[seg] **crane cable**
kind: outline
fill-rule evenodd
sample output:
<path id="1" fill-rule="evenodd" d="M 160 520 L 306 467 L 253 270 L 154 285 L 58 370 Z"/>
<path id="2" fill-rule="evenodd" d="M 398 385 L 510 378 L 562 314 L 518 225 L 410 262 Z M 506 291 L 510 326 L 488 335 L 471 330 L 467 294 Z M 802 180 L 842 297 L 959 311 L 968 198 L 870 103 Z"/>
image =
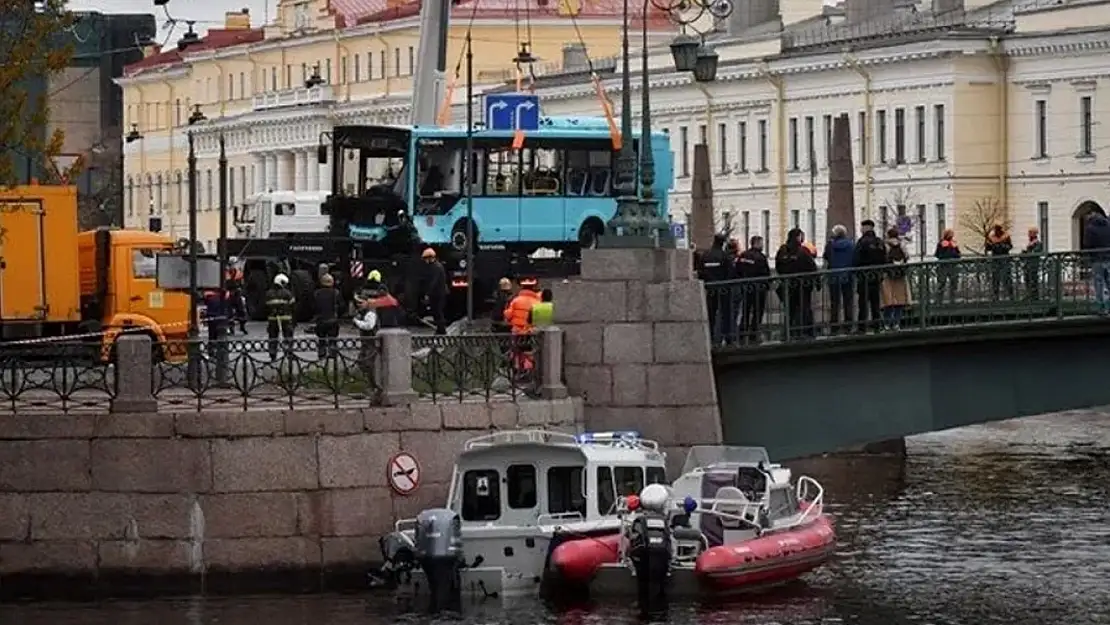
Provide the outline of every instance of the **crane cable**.
<path id="1" fill-rule="evenodd" d="M 606 92 L 592 60 L 589 54 L 589 50 L 581 31 L 577 18 L 577 11 L 568 3 L 572 0 L 559 0 L 566 4 L 577 38 L 584 52 L 591 81 L 609 127 L 611 140 L 614 151 L 620 151 L 622 144 L 622 136 L 614 114 L 614 105 Z"/>
<path id="2" fill-rule="evenodd" d="M 444 100 L 441 105 L 436 121 L 438 126 L 444 126 L 449 125 L 451 118 L 451 111 L 454 94 L 456 90 L 465 58 L 471 44 L 465 43 L 461 50 L 452 75 L 445 89 Z M 479 5 L 479 0 L 474 0 L 470 16 L 467 25 L 465 42 L 471 41 L 472 28 Z M 447 10 L 451 10 L 450 5 Z"/>

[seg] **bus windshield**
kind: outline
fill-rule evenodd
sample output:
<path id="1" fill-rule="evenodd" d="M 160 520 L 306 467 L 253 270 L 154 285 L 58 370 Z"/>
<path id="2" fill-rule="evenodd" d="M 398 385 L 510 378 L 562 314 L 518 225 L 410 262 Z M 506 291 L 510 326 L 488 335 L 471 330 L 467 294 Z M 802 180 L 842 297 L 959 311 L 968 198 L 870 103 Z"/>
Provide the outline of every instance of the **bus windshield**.
<path id="1" fill-rule="evenodd" d="M 347 126 L 336 128 L 334 165 L 339 183 L 333 191 L 336 195 L 354 197 L 363 195 L 372 187 L 386 185 L 399 196 L 407 198 L 407 186 L 405 182 L 407 176 L 406 159 L 409 143 L 409 130 L 384 126 Z"/>

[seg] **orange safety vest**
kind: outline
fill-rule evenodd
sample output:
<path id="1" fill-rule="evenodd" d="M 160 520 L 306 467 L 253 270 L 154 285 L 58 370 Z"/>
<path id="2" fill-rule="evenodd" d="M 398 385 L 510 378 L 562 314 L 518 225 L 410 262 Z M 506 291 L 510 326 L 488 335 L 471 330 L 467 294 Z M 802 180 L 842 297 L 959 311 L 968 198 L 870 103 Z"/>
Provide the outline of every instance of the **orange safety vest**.
<path id="1" fill-rule="evenodd" d="M 511 327 L 512 334 L 529 334 L 532 330 L 532 325 L 529 321 L 529 314 L 533 305 L 540 301 L 540 296 L 535 291 L 525 288 L 520 291 L 518 295 L 511 300 L 504 312 L 504 317 Z"/>

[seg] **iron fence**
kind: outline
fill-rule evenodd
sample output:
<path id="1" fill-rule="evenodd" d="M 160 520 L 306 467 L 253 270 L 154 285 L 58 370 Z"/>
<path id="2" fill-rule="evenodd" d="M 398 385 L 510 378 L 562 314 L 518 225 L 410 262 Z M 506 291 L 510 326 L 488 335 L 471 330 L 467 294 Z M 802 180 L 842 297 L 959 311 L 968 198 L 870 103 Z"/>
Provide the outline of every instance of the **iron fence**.
<path id="1" fill-rule="evenodd" d="M 435 400 L 454 398 L 460 402 L 468 398 L 491 400 L 537 396 L 539 385 L 540 342 L 535 335 L 476 334 L 457 336 L 413 336 L 413 387 L 418 396 Z"/>
<path id="2" fill-rule="evenodd" d="M 57 342 L 48 344 L 20 345 L 8 345 L 0 348 L 0 392 L 8 412 L 106 412 L 116 393 L 115 369 L 98 361 L 99 345 L 81 342 Z"/>
<path id="3" fill-rule="evenodd" d="M 1099 276 L 1110 278 L 1110 259 L 1090 252 L 1067 252 L 1054 254 L 987 257 L 838 270 L 711 283 L 705 285 L 714 349 L 743 349 L 763 345 L 818 340 L 848 340 L 863 334 L 922 331 L 959 326 L 1058 320 L 1076 316 L 1107 314 L 1106 284 Z M 1101 299 L 1096 286 L 1104 292 Z"/>
<path id="4" fill-rule="evenodd" d="M 381 398 L 379 344 L 378 338 L 344 338 L 331 339 L 299 338 L 280 340 L 253 340 L 185 341 L 172 346 L 170 358 L 155 364 L 152 378 L 153 394 L 160 407 L 191 407 L 199 410 L 216 407 L 255 409 L 271 407 L 291 408 L 333 407 L 378 404 Z"/>

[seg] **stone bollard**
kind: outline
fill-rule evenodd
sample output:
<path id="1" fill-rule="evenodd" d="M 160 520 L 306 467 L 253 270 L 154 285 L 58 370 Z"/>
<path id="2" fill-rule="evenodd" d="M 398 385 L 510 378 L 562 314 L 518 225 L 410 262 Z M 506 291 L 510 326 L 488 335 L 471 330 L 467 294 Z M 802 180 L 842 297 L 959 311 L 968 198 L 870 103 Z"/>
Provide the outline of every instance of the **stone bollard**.
<path id="1" fill-rule="evenodd" d="M 413 403 L 416 397 L 412 382 L 412 335 L 406 329 L 382 329 L 378 335 L 380 342 L 380 349 L 378 357 L 383 405 L 390 406 L 401 406 Z"/>
<path id="2" fill-rule="evenodd" d="M 114 413 L 149 413 L 157 410 L 157 402 L 153 394 L 152 342 L 149 336 L 141 335 L 120 335 L 115 342 L 116 360 L 115 364 L 116 394 L 110 404 L 110 411 Z"/>
<path id="3" fill-rule="evenodd" d="M 548 326 L 540 329 L 540 360 L 539 364 L 540 378 L 540 391 L 543 399 L 563 399 L 569 395 L 563 379 L 563 331 L 555 326 Z"/>

